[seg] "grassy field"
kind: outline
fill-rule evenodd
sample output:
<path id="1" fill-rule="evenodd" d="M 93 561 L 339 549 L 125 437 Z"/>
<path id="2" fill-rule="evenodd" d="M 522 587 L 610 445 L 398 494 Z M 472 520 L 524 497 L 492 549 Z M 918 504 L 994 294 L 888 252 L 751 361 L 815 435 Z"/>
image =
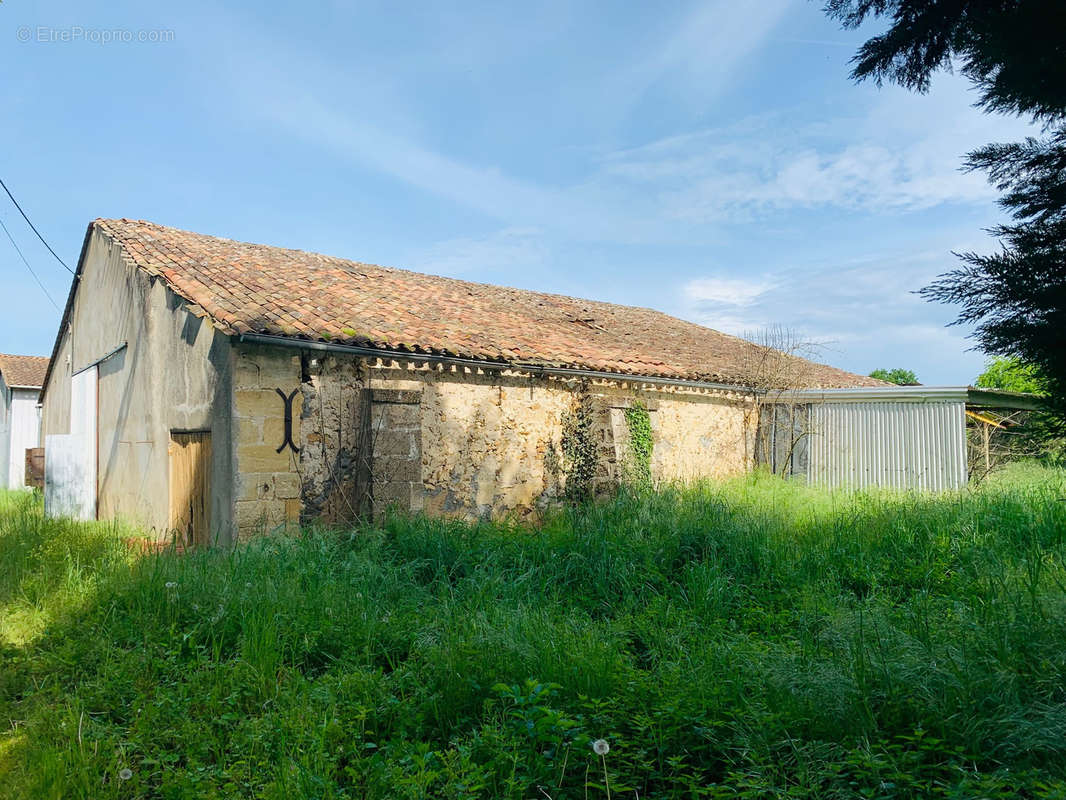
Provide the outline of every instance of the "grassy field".
<path id="1" fill-rule="evenodd" d="M 394 518 L 374 528 L 269 538 L 232 550 L 133 557 L 110 526 L 48 521 L 29 495 L 5 495 L 0 510 L 0 796 L 17 798 L 202 797 L 331 798 L 1066 797 L 1066 472 L 1032 468 L 1009 471 L 974 491 L 936 497 L 895 494 L 830 495 L 765 476 L 661 492 L 558 513 L 537 528 Z M 590 744 L 600 738 L 611 748 L 601 757 Z"/>

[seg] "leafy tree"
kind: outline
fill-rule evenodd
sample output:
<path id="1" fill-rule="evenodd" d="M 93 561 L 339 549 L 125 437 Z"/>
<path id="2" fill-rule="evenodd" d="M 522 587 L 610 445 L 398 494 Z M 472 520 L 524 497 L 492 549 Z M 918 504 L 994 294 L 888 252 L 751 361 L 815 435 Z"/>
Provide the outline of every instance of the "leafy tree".
<path id="1" fill-rule="evenodd" d="M 915 371 L 899 368 L 887 369 L 879 368 L 870 373 L 869 377 L 900 385 L 918 385 L 919 383 Z"/>
<path id="2" fill-rule="evenodd" d="M 976 379 L 975 385 L 980 388 L 999 389 L 1009 391 L 1041 394 L 1046 391 L 1046 382 L 1035 366 L 1024 362 L 1014 357 L 997 357 L 990 360 L 986 365 L 985 371 Z"/>
<path id="3" fill-rule="evenodd" d="M 1066 438 L 1063 434 L 1059 418 L 1048 411 L 1041 410 L 1033 412 L 1015 413 L 1007 417 L 1013 424 L 1005 433 L 998 431 L 993 435 L 992 445 L 1000 459 L 1037 458 L 1053 465 L 1066 465 Z M 1048 382 L 1038 367 L 1015 357 L 995 357 L 988 362 L 984 371 L 975 381 L 977 387 L 1038 394 L 1046 394 Z"/>
<path id="4" fill-rule="evenodd" d="M 934 71 L 957 68 L 978 87 L 978 105 L 987 111 L 1027 116 L 1044 127 L 1040 138 L 1030 137 L 1023 142 L 991 144 L 969 154 L 964 167 L 985 172 L 1002 194 L 999 202 L 1013 220 L 990 231 L 1002 242 L 1000 251 L 987 255 L 956 253 L 963 263 L 921 291 L 927 299 L 961 306 L 956 323 L 974 324 L 977 343 L 984 352 L 1012 357 L 1035 366 L 1046 379 L 1051 411 L 1066 425 L 1066 20 L 1062 0 L 829 0 L 824 10 L 847 28 L 855 28 L 870 18 L 889 18 L 889 29 L 865 42 L 853 59 L 853 79 L 888 80 L 921 93 L 927 91 Z"/>

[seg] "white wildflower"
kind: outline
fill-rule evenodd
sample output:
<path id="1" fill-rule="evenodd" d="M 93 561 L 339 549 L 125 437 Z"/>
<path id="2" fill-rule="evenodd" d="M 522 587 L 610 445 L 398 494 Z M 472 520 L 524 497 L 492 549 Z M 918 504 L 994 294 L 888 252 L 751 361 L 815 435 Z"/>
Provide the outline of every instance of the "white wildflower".
<path id="1" fill-rule="evenodd" d="M 607 741 L 603 739 L 598 739 L 593 742 L 591 746 L 593 750 L 597 755 L 604 756 L 609 753 L 610 747 Z"/>
<path id="2" fill-rule="evenodd" d="M 129 768 L 123 768 L 118 774 L 119 779 L 125 781 L 131 779 L 133 774 Z"/>
<path id="3" fill-rule="evenodd" d="M 178 584 L 174 581 L 169 581 L 165 583 L 165 587 L 167 590 L 171 590 L 176 589 Z"/>

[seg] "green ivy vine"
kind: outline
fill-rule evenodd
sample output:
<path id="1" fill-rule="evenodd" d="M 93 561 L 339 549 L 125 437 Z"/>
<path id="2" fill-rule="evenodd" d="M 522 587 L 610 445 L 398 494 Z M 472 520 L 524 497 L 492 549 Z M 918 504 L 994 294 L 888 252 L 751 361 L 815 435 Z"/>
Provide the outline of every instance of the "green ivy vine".
<path id="1" fill-rule="evenodd" d="M 642 402 L 638 401 L 624 411 L 629 435 L 629 460 L 628 469 L 630 481 L 635 488 L 646 489 L 651 487 L 651 458 L 653 447 L 653 438 L 650 415 L 646 406 Z"/>
<path id="2" fill-rule="evenodd" d="M 565 462 L 565 495 L 572 500 L 587 500 L 594 495 L 594 482 L 597 460 L 597 443 L 595 439 L 595 411 L 592 398 L 586 392 L 578 397 L 572 410 L 563 416 L 561 445 Z"/>

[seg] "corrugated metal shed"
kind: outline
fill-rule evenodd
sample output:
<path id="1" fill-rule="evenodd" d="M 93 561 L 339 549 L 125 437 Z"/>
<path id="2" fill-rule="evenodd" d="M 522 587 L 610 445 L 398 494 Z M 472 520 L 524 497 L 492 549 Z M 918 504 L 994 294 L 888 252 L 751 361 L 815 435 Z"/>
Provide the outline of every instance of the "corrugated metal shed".
<path id="1" fill-rule="evenodd" d="M 783 393 L 773 399 L 776 405 L 793 409 L 789 417 L 805 420 L 806 428 L 800 434 L 806 446 L 789 446 L 790 450 L 804 456 L 788 465 L 792 474 L 805 474 L 809 481 L 832 488 L 855 489 L 873 486 L 904 489 L 941 490 L 961 488 L 967 484 L 967 452 L 965 410 L 970 388 L 911 386 L 831 390 L 806 390 Z M 795 423 L 790 423 L 789 436 L 797 436 Z M 778 425 L 772 435 L 776 440 L 782 437 Z M 778 409 L 772 418 L 782 417 Z M 775 451 L 783 449 L 779 440 Z"/>
<path id="2" fill-rule="evenodd" d="M 810 406 L 808 479 L 831 488 L 858 488 L 873 486 L 906 489 L 939 490 L 961 488 L 967 481 L 964 401 L 939 401 L 924 403 L 889 401 L 865 401 L 816 404 Z"/>

